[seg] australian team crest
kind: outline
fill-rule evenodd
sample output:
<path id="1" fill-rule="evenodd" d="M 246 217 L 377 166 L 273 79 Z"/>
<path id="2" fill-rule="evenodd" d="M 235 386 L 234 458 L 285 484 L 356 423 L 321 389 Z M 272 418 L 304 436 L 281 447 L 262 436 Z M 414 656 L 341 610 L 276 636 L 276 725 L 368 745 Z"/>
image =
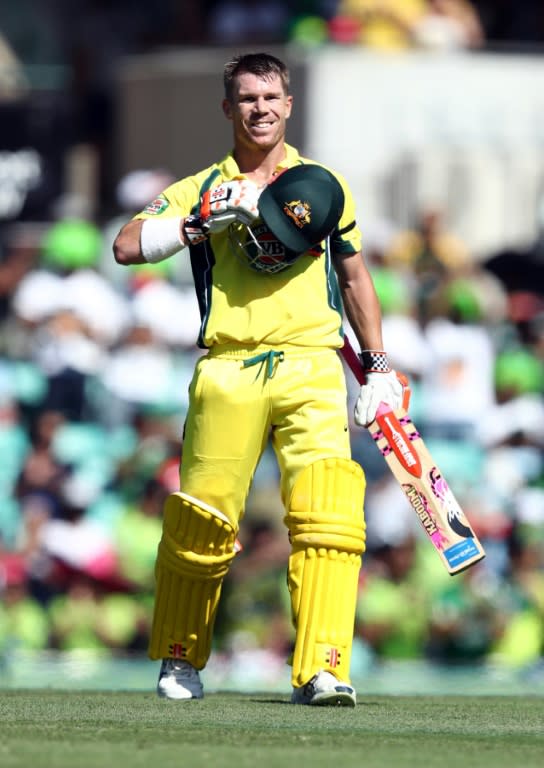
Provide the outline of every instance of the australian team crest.
<path id="1" fill-rule="evenodd" d="M 286 215 L 289 216 L 296 226 L 300 229 L 311 222 L 311 207 L 308 202 L 299 200 L 294 200 L 285 204 L 283 209 Z"/>

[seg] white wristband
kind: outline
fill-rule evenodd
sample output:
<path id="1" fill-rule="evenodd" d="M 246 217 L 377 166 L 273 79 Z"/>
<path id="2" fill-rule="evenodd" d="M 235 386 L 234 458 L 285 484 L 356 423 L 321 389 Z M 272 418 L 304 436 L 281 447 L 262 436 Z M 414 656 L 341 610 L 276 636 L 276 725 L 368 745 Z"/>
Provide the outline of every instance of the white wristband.
<path id="1" fill-rule="evenodd" d="M 148 219 L 144 220 L 141 231 L 140 245 L 142 257 L 149 263 L 156 263 L 168 258 L 185 246 L 180 237 L 181 216 L 173 218 L 157 219 Z"/>

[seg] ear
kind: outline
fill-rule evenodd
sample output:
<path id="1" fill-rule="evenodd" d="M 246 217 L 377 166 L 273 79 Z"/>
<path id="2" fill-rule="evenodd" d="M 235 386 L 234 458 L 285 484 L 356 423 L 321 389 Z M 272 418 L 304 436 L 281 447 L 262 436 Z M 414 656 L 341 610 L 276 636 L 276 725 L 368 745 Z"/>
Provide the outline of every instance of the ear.
<path id="1" fill-rule="evenodd" d="M 223 112 L 224 114 L 227 119 L 232 120 L 232 108 L 229 100 L 225 98 L 222 102 L 222 106 Z"/>
<path id="2" fill-rule="evenodd" d="M 287 120 L 290 117 L 293 103 L 293 97 L 292 95 L 288 95 L 286 99 L 286 114 L 285 116 Z"/>

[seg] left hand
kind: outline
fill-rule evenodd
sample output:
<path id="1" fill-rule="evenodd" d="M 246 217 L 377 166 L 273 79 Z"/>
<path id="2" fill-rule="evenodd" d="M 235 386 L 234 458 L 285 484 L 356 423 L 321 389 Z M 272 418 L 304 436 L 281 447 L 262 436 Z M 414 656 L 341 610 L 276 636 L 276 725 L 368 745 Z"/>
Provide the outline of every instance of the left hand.
<path id="1" fill-rule="evenodd" d="M 394 369 L 387 372 L 366 372 L 366 382 L 361 387 L 354 411 L 354 418 L 357 425 L 366 427 L 375 420 L 380 403 L 384 403 L 393 410 L 403 407 L 408 408 L 409 392 L 406 377 L 399 375 Z"/>

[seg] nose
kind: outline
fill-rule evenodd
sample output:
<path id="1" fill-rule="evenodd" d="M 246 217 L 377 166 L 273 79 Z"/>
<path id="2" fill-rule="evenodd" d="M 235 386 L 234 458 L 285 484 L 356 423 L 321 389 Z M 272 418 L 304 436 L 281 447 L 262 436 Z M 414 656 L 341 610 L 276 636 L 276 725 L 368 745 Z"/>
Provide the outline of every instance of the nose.
<path id="1" fill-rule="evenodd" d="M 258 97 L 255 103 L 254 107 L 257 112 L 262 113 L 267 111 L 267 103 L 265 98 L 263 97 Z"/>

